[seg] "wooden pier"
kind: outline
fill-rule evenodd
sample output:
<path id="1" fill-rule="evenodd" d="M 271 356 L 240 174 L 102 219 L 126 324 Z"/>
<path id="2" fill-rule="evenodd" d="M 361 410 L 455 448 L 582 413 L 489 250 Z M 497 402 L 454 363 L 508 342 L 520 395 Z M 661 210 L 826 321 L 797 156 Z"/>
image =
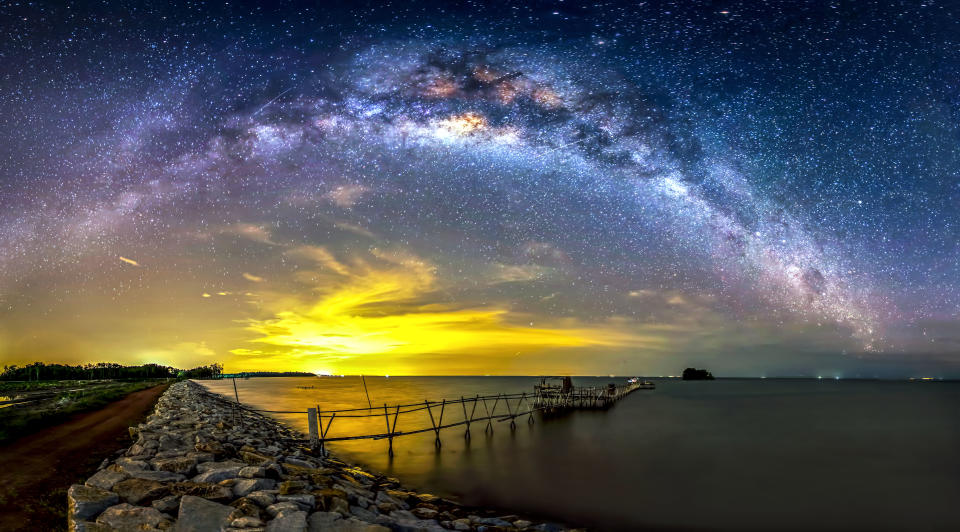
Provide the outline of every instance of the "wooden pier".
<path id="1" fill-rule="evenodd" d="M 644 382 L 633 382 L 621 385 L 611 383 L 607 386 L 591 387 L 578 387 L 574 386 L 570 377 L 562 377 L 557 384 L 552 383 L 550 379 L 542 379 L 540 383 L 535 386 L 534 407 L 545 415 L 559 413 L 575 409 L 605 409 L 629 394 L 639 389 L 653 389 L 652 383 Z"/>
<path id="2" fill-rule="evenodd" d="M 442 447 L 441 430 L 464 426 L 464 438 L 471 439 L 471 427 L 482 423 L 484 433 L 492 433 L 496 423 L 509 422 L 511 430 L 516 429 L 518 418 L 526 418 L 527 423 L 534 424 L 533 414 L 538 412 L 543 416 L 552 416 L 578 409 L 598 409 L 607 408 L 636 390 L 654 388 L 653 383 L 634 380 L 626 384 L 611 384 L 607 386 L 581 387 L 574 386 L 570 377 L 541 379 L 532 392 L 487 395 L 404 404 L 361 407 L 352 409 L 322 410 L 318 406 L 303 412 L 254 410 L 258 412 L 307 415 L 309 440 L 303 440 L 313 450 L 326 455 L 326 443 L 362 440 L 387 440 L 387 453 L 393 457 L 393 440 L 398 437 L 433 432 L 436 448 Z M 383 418 L 383 431 L 348 435 L 333 435 L 330 428 L 337 418 Z M 403 430 L 398 428 L 400 417 L 418 413 L 422 419 L 425 411 L 430 425 Z M 237 407 L 253 410 L 239 405 L 238 399 Z M 455 420 L 450 420 L 451 415 L 456 416 Z"/>

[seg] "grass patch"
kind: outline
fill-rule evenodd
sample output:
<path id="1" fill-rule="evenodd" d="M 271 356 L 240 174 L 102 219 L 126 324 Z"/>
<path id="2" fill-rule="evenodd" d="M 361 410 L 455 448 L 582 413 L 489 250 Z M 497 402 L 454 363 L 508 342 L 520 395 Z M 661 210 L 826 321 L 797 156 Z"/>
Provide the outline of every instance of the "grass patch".
<path id="1" fill-rule="evenodd" d="M 73 392 L 65 392 L 37 403 L 0 409 L 0 445 L 46 427 L 56 425 L 74 414 L 98 409 L 133 392 L 158 385 L 165 381 L 145 381 L 137 382 L 115 383 L 93 387 Z M 30 391 L 68 387 L 70 381 L 41 381 L 34 384 L 44 387 L 34 388 Z M 58 383 L 53 385 L 47 383 Z"/>

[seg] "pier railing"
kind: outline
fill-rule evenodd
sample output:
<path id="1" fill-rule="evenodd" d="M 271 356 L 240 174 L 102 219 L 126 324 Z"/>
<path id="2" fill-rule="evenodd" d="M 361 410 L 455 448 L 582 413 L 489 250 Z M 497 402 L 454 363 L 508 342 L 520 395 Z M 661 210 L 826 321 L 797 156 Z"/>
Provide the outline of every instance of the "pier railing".
<path id="1" fill-rule="evenodd" d="M 649 383 L 633 383 L 603 387 L 577 387 L 565 388 L 543 384 L 536 386 L 533 393 L 501 393 L 494 395 L 478 395 L 437 401 L 425 400 L 423 402 L 329 410 L 322 410 L 318 405 L 305 411 L 285 411 L 254 409 L 241 404 L 237 395 L 236 408 L 248 411 L 271 414 L 303 414 L 307 415 L 309 439 L 302 441 L 325 455 L 327 443 L 362 440 L 388 440 L 388 455 L 393 456 L 393 439 L 399 437 L 433 432 L 436 448 L 442 447 L 441 430 L 464 426 L 464 438 L 471 439 L 471 427 L 479 423 L 484 425 L 484 433 L 493 433 L 495 423 L 508 422 L 511 430 L 516 429 L 517 419 L 526 416 L 527 423 L 534 424 L 533 414 L 550 415 L 573 409 L 606 408 L 635 390 L 652 387 Z M 383 418 L 383 431 L 368 431 L 360 434 L 340 435 L 331 434 L 331 427 L 336 419 Z M 430 424 L 404 430 L 398 428 L 400 417 L 425 412 Z M 462 418 L 452 421 L 448 418 L 451 411 L 463 414 Z"/>

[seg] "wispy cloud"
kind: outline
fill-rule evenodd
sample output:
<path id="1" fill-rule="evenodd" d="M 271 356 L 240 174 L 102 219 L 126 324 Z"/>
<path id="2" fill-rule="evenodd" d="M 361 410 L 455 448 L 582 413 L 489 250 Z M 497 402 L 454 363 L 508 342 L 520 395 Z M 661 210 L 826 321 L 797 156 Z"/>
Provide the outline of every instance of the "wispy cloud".
<path id="1" fill-rule="evenodd" d="M 242 275 L 244 279 L 245 279 L 252 282 L 261 283 L 265 281 L 265 278 L 250 273 L 244 272 Z"/>
<path id="2" fill-rule="evenodd" d="M 119 260 L 130 265 L 139 267 L 140 265 L 138 262 L 132 259 L 121 256 L 119 256 Z"/>
<path id="3" fill-rule="evenodd" d="M 614 347 L 635 344 L 641 340 L 620 324 L 588 324 L 569 319 L 554 322 L 514 312 L 505 304 L 448 303 L 437 275 L 437 267 L 429 261 L 401 249 L 371 249 L 366 256 L 355 256 L 348 262 L 338 259 L 329 249 L 318 246 L 300 246 L 292 252 L 300 257 L 309 259 L 326 274 L 302 276 L 301 281 L 309 285 L 311 297 L 299 297 L 286 293 L 266 294 L 263 307 L 272 315 L 246 321 L 247 330 L 254 335 L 249 346 L 239 347 L 231 352 L 248 357 L 259 355 L 271 357 L 285 352 L 301 361 L 304 357 L 326 367 L 334 365 L 339 372 L 375 368 L 387 371 L 399 355 L 436 354 L 453 359 L 481 354 L 527 352 L 566 347 Z M 530 279 L 531 271 L 510 271 L 506 277 Z M 478 370 L 489 362 L 479 356 L 476 360 Z"/>

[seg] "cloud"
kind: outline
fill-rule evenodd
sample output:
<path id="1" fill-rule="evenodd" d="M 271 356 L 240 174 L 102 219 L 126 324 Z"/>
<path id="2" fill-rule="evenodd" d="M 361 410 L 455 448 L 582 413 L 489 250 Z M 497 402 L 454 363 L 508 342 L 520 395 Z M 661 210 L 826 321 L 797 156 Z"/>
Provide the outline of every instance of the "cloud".
<path id="1" fill-rule="evenodd" d="M 244 279 L 248 280 L 252 282 L 261 283 L 265 281 L 265 278 L 250 273 L 244 272 L 242 275 Z"/>
<path id="2" fill-rule="evenodd" d="M 359 202 L 363 195 L 367 193 L 370 189 L 362 185 L 356 185 L 350 184 L 337 187 L 324 195 L 324 197 L 339 207 L 346 209 L 350 209 Z"/>
<path id="3" fill-rule="evenodd" d="M 133 266 L 139 267 L 140 265 L 137 261 L 121 256 L 119 256 L 119 260 L 125 263 L 129 264 Z"/>
<path id="4" fill-rule="evenodd" d="M 280 245 L 273 241 L 271 231 L 263 226 L 247 223 L 238 223 L 224 229 L 223 232 L 227 234 L 232 234 L 248 240 L 270 245 Z"/>
<path id="5" fill-rule="evenodd" d="M 253 334 L 249 346 L 238 347 L 231 352 L 245 357 L 286 355 L 337 369 L 341 372 L 373 367 L 386 372 L 401 373 L 395 362 L 426 353 L 440 355 L 450 361 L 463 357 L 474 357 L 478 371 L 490 363 L 483 355 L 536 351 L 555 348 L 636 346 L 643 341 L 622 323 L 588 324 L 569 319 L 556 321 L 514 312 L 505 304 L 449 303 L 436 266 L 427 260 L 401 249 L 371 249 L 367 256 L 354 256 L 349 266 L 321 246 L 300 246 L 294 252 L 301 257 L 310 259 L 323 269 L 337 275 L 301 276 L 300 281 L 309 284 L 311 297 L 299 297 L 295 294 L 275 293 L 264 296 L 264 305 L 270 315 L 245 321 L 246 329 Z M 529 279 L 532 272 L 522 268 L 508 271 L 507 277 Z"/>

